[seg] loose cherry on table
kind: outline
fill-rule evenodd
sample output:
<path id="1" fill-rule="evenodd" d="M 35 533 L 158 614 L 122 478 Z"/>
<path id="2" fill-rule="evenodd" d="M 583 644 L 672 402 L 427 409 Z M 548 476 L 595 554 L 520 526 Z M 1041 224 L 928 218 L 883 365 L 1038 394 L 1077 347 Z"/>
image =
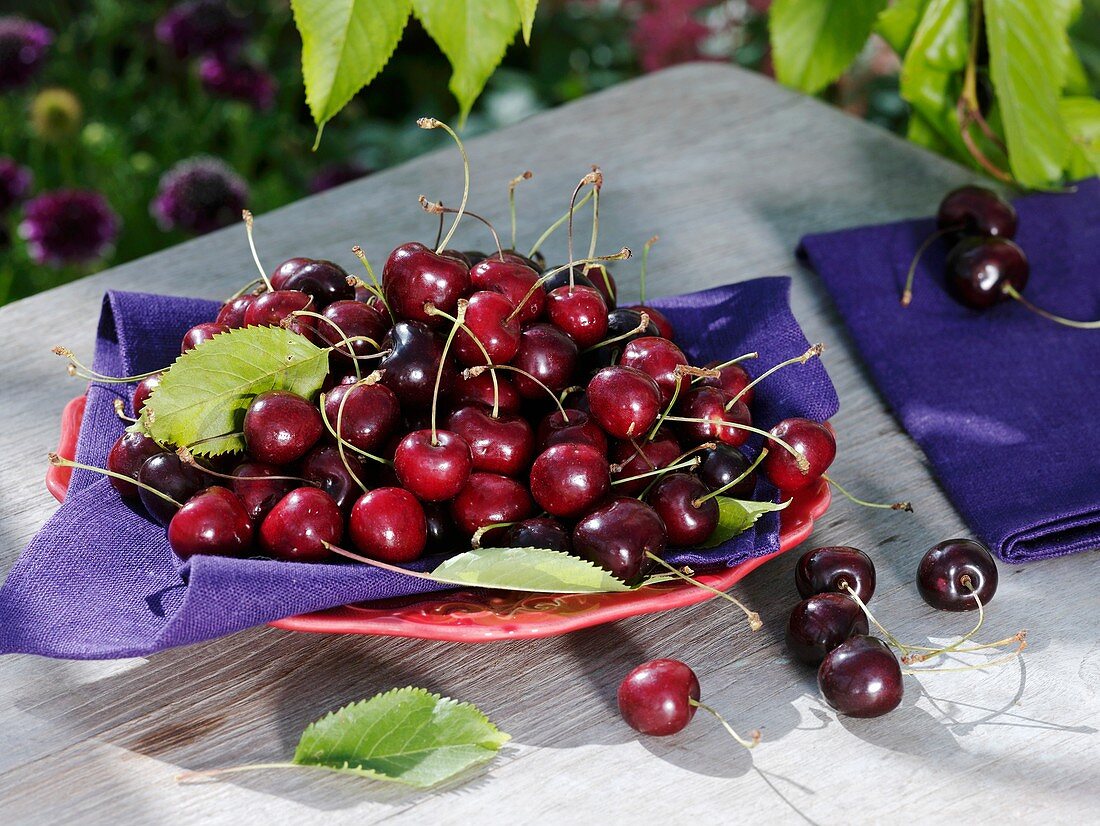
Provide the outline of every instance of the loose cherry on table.
<path id="1" fill-rule="evenodd" d="M 719 519 L 718 502 L 713 498 L 706 498 L 709 491 L 697 476 L 679 472 L 675 472 L 661 477 L 646 496 L 646 501 L 653 507 L 664 523 L 669 544 L 679 547 L 690 547 L 699 545 L 704 542 L 713 534 Z"/>
<path id="2" fill-rule="evenodd" d="M 983 187 L 969 185 L 957 188 L 949 192 L 940 203 L 937 214 L 937 226 L 940 230 L 966 235 L 993 236 L 1010 239 L 1014 237 L 1017 229 L 1017 214 L 1014 207 L 994 191 Z"/>
<path id="3" fill-rule="evenodd" d="M 667 544 L 666 530 L 661 518 L 652 507 L 634 498 L 616 497 L 588 512 L 573 528 L 572 541 L 574 553 L 602 567 L 626 583 L 637 582 L 650 564 L 651 556 L 661 556 Z"/>
<path id="4" fill-rule="evenodd" d="M 302 397 L 288 391 L 275 390 L 262 393 L 255 397 L 245 414 L 243 428 L 245 443 L 250 454 L 258 460 L 276 465 L 290 464 L 304 456 L 321 437 L 324 427 L 321 415 L 317 407 Z"/>
<path id="5" fill-rule="evenodd" d="M 814 595 L 829 592 L 847 594 L 847 588 L 853 589 L 864 603 L 871 601 L 876 585 L 876 568 L 869 556 L 860 550 L 849 546 L 828 546 L 812 549 L 801 555 L 795 568 L 795 584 L 799 593 L 804 599 Z"/>
<path id="6" fill-rule="evenodd" d="M 869 629 L 867 619 L 862 609 L 852 598 L 845 594 L 826 592 L 811 595 L 795 606 L 789 617 L 786 634 L 787 648 L 796 659 L 811 665 L 819 665 L 829 652 L 854 635 L 866 635 Z"/>
<path id="7" fill-rule="evenodd" d="M 1021 293 L 1028 282 L 1029 268 L 1027 258 L 1022 249 L 1012 241 L 1004 238 L 972 237 L 961 240 L 949 253 L 946 264 L 948 289 L 959 302 L 974 309 L 984 309 L 1006 300 L 1010 297 L 1006 287 Z"/>
<path id="8" fill-rule="evenodd" d="M 427 526 L 424 509 L 415 496 L 410 492 L 398 487 L 381 487 L 364 493 L 353 506 L 348 523 L 348 532 L 354 546 L 366 557 L 388 563 L 408 563 L 420 557 L 427 543 Z"/>
<path id="9" fill-rule="evenodd" d="M 833 709 L 847 716 L 862 718 L 878 717 L 891 711 L 900 704 L 903 694 L 903 679 L 899 661 L 887 645 L 875 637 L 857 635 L 849 638 L 830 651 L 821 663 L 818 673 L 818 685 L 823 698 Z"/>
<path id="10" fill-rule="evenodd" d="M 998 583 L 998 571 L 992 555 L 984 545 L 973 540 L 963 539 L 953 539 L 937 544 L 924 555 L 919 563 L 916 581 L 921 596 L 933 608 L 949 611 L 970 611 L 989 603 L 996 591 Z"/>
<path id="11" fill-rule="evenodd" d="M 640 370 L 630 367 L 612 366 L 601 369 L 587 384 L 587 393 L 592 416 L 607 433 L 619 439 L 641 438 L 652 427 L 661 411 L 661 391 L 654 379 Z"/>
<path id="12" fill-rule="evenodd" d="M 168 539 L 173 552 L 184 561 L 195 555 L 241 556 L 248 552 L 253 543 L 253 524 L 241 500 L 227 488 L 215 486 L 208 488 L 192 497 L 173 516 L 168 527 Z"/>
<path id="13" fill-rule="evenodd" d="M 296 562 L 320 562 L 332 558 L 332 553 L 324 543 L 338 544 L 342 538 L 344 527 L 343 512 L 330 495 L 316 487 L 301 487 L 288 492 L 263 519 L 258 531 L 260 545 L 264 552 L 277 559 Z"/>

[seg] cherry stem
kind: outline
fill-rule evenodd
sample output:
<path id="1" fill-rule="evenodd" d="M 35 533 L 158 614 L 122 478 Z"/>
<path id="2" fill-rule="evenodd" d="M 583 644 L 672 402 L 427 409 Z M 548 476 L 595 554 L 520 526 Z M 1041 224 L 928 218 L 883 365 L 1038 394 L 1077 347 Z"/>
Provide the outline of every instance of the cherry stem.
<path id="1" fill-rule="evenodd" d="M 714 449 L 717 445 L 715 442 L 705 442 L 686 451 L 669 463 L 671 465 L 676 464 L 686 459 L 696 453 L 706 450 Z M 633 459 L 635 455 L 641 455 L 644 460 L 655 470 L 657 469 L 635 440 L 631 440 L 631 444 L 635 446 L 635 454 L 628 458 L 627 461 Z M 661 479 L 655 477 L 636 498 L 644 501 L 649 492 Z"/>
<path id="2" fill-rule="evenodd" d="M 652 441 L 656 436 L 660 428 L 671 413 L 678 399 L 681 390 L 682 380 L 685 375 L 691 375 L 695 377 L 716 377 L 720 375 L 719 371 L 709 368 L 698 368 L 687 365 L 677 365 L 674 369 L 675 385 L 669 401 L 664 410 L 655 423 L 648 435 L 647 440 Z"/>
<path id="3" fill-rule="evenodd" d="M 643 244 L 641 258 L 639 304 L 645 305 L 646 297 L 647 270 L 649 253 L 651 248 L 659 239 L 659 235 L 654 235 Z"/>
<path id="4" fill-rule="evenodd" d="M 461 154 L 463 162 L 464 180 L 463 196 L 459 208 L 455 214 L 455 219 L 446 235 L 434 251 L 438 254 L 447 247 L 459 224 L 467 204 L 470 186 L 470 168 L 468 156 L 461 140 L 453 129 L 445 123 L 434 118 L 419 118 L 416 123 L 420 128 L 427 129 L 441 128 L 448 133 L 455 142 Z"/>
<path id="5" fill-rule="evenodd" d="M 246 232 L 253 259 L 260 274 L 260 276 L 268 291 L 274 291 L 273 286 L 259 260 L 256 246 L 254 240 L 253 233 L 254 217 L 250 210 L 246 209 L 242 211 L 242 217 L 245 223 Z"/>
<path id="6" fill-rule="evenodd" d="M 240 297 L 251 290 L 257 285 L 263 283 L 262 279 L 253 279 L 245 284 L 245 285 L 228 298 L 226 302 L 232 301 Z"/>
<path id="7" fill-rule="evenodd" d="M 322 419 L 329 433 L 337 440 L 338 448 L 345 446 L 354 452 L 379 463 L 384 464 L 393 464 L 390 461 L 370 453 L 358 447 L 344 439 L 333 427 L 327 416 L 325 405 L 326 394 L 321 394 L 319 405 Z M 364 385 L 372 383 L 371 379 L 375 374 L 370 375 L 355 385 Z M 341 400 L 341 407 L 345 398 Z"/>
<path id="8" fill-rule="evenodd" d="M 570 420 L 566 411 L 558 397 L 546 384 L 530 373 L 513 365 L 493 364 L 471 367 L 463 371 L 463 376 L 467 378 L 474 378 L 486 370 L 505 370 L 512 371 L 524 376 L 545 390 L 554 401 L 563 418 L 563 423 L 569 424 Z"/>
<path id="9" fill-rule="evenodd" d="M 444 230 L 445 216 L 442 210 L 439 214 L 439 219 L 437 229 L 437 234 L 432 246 L 438 247 L 442 238 L 443 232 Z M 440 206 L 444 203 L 440 200 Z"/>
<path id="10" fill-rule="evenodd" d="M 645 312 L 640 310 L 639 314 L 641 319 L 639 323 L 635 328 L 611 338 L 599 342 L 581 351 L 582 355 L 602 348 L 626 339 L 645 331 L 650 322 L 650 316 Z"/>
<path id="11" fill-rule="evenodd" d="M 458 324 L 471 338 L 481 351 L 486 360 L 485 366 L 489 367 L 494 393 L 494 398 L 491 415 L 493 419 L 499 418 L 499 381 L 495 370 L 492 366 L 492 360 L 482 342 L 464 322 L 429 303 L 425 305 L 425 312 L 430 315 L 437 315 Z"/>
<path id="12" fill-rule="evenodd" d="M 708 712 L 716 718 L 733 738 L 741 745 L 747 749 L 755 748 L 759 743 L 762 736 L 760 730 L 754 730 L 749 733 L 751 739 L 747 740 L 739 735 L 720 713 L 711 707 L 693 698 L 689 698 L 688 703 L 693 706 Z"/>
<path id="13" fill-rule="evenodd" d="M 431 443 L 434 447 L 440 445 L 437 436 L 437 420 L 438 402 L 442 378 L 450 348 L 458 331 L 463 325 L 468 303 L 467 299 L 459 299 L 457 305 L 456 316 L 447 337 L 441 354 L 434 387 L 431 411 Z"/>
<path id="14" fill-rule="evenodd" d="M 796 364 L 804 364 L 814 357 L 819 357 L 825 348 L 824 343 L 818 343 L 813 345 L 801 355 L 781 362 L 768 369 L 758 377 L 752 380 L 727 402 L 725 409 L 730 410 L 746 393 L 772 374 L 788 366 Z"/>
<path id="15" fill-rule="evenodd" d="M 184 446 L 189 449 L 194 447 L 223 439 L 227 439 L 237 437 L 243 437 L 243 432 L 239 431 L 232 431 L 215 435 L 196 440 Z"/>
<path id="16" fill-rule="evenodd" d="M 260 476 L 238 476 L 220 472 L 199 463 L 187 447 L 181 446 L 176 451 L 177 457 L 185 464 L 211 476 L 231 481 L 287 481 L 298 482 L 319 488 L 318 484 L 300 477 L 280 475 Z"/>
<path id="17" fill-rule="evenodd" d="M 584 176 L 577 185 L 571 196 L 570 207 L 567 213 L 568 226 L 567 231 L 567 254 L 569 261 L 568 267 L 569 273 L 569 283 L 571 290 L 574 285 L 574 258 L 573 235 L 573 218 L 578 194 L 583 187 L 589 184 L 595 185 L 597 181 L 596 169 Z M 593 185 L 593 193 L 598 199 L 598 189 Z"/>
<path id="18" fill-rule="evenodd" d="M 435 582 L 443 581 L 429 574 L 408 569 L 363 556 L 325 541 L 321 540 L 323 546 L 328 550 L 337 554 L 356 561 L 396 573 Z"/>
<path id="19" fill-rule="evenodd" d="M 726 490 L 735 486 L 743 481 L 756 470 L 768 453 L 767 448 L 762 448 L 760 453 L 748 468 L 735 479 L 707 494 L 697 499 L 692 502 L 693 506 L 698 507 L 708 500 L 720 495 Z"/>
<path id="20" fill-rule="evenodd" d="M 804 456 L 783 439 L 768 432 L 749 425 L 725 421 L 717 421 L 709 419 L 669 416 L 665 421 L 705 424 L 720 428 L 725 427 L 737 430 L 742 430 L 760 435 L 777 444 L 793 456 L 800 470 L 805 475 L 809 473 L 809 462 Z"/>
<path id="21" fill-rule="evenodd" d="M 593 257 L 595 253 L 599 229 L 599 213 L 600 193 L 603 182 L 603 178 L 602 171 L 597 167 L 593 167 L 593 174 L 597 176 L 593 184 L 594 199 L 593 202 L 593 217 L 592 230 L 588 255 L 589 258 Z"/>
<path id="22" fill-rule="evenodd" d="M 488 524 L 480 527 L 475 531 L 471 537 L 471 549 L 480 549 L 481 540 L 489 531 L 513 525 L 518 523 L 514 522 L 501 522 Z"/>
<path id="23" fill-rule="evenodd" d="M 288 326 L 290 318 L 301 316 L 319 319 L 334 328 L 340 337 L 340 341 L 349 341 L 348 336 L 336 322 L 321 314 L 312 311 L 304 310 L 293 311 L 282 323 Z M 347 353 L 341 354 L 349 356 L 352 360 L 357 380 L 362 377 L 357 356 L 349 347 Z M 331 344 L 325 336 L 318 332 L 325 341 Z M 378 348 L 377 342 L 375 343 L 376 350 Z"/>
<path id="24" fill-rule="evenodd" d="M 342 438 L 337 438 L 338 455 L 340 456 L 341 461 L 349 475 L 364 492 L 367 490 L 366 485 L 358 477 L 352 469 L 346 455 L 344 441 Z M 342 433 L 342 422 L 344 410 L 351 388 L 342 395 L 338 407 L 336 429 L 337 433 Z M 320 401 L 320 407 L 323 413 L 324 411 L 326 397 L 323 394 Z"/>
<path id="25" fill-rule="evenodd" d="M 869 621 L 881 632 L 889 643 L 893 645 L 901 651 L 903 656 L 907 656 L 912 648 L 903 644 L 893 635 L 876 619 L 867 606 L 852 587 L 847 582 L 841 581 L 840 586 L 841 590 L 847 593 L 857 604 L 866 616 Z"/>
<path id="26" fill-rule="evenodd" d="M 711 592 L 735 605 L 745 614 L 751 630 L 757 631 L 764 625 L 758 613 L 750 609 L 731 595 L 698 580 L 672 565 L 656 554 L 647 551 L 646 556 L 666 569 L 672 574 L 704 590 Z"/>
<path id="27" fill-rule="evenodd" d="M 699 466 L 701 460 L 697 457 L 688 460 L 672 464 L 659 468 L 634 475 L 617 479 L 611 481 L 611 485 L 616 485 L 664 474 L 684 468 Z"/>
<path id="28" fill-rule="evenodd" d="M 1011 284 L 1005 284 L 1003 288 L 1004 293 L 1020 303 L 1026 308 L 1044 318 L 1069 327 L 1080 329 L 1100 329 L 1100 320 L 1090 321 L 1080 321 L 1066 318 L 1052 313 L 1035 305 L 1027 299 Z"/>
<path id="29" fill-rule="evenodd" d="M 60 456 L 52 451 L 48 456 L 49 463 L 54 466 L 85 470 L 94 472 L 124 481 L 154 494 L 178 508 L 182 507 L 181 503 L 167 494 L 147 484 L 141 482 L 129 476 L 106 469 L 74 461 Z"/>
<path id="30" fill-rule="evenodd" d="M 957 231 L 960 227 L 952 226 L 936 230 L 932 233 L 921 243 L 916 251 L 908 269 L 907 276 L 900 300 L 901 307 L 908 307 L 912 300 L 912 293 L 916 269 L 925 252 L 931 244 L 943 236 Z"/>
<path id="31" fill-rule="evenodd" d="M 164 372 L 164 369 L 123 377 L 113 377 L 102 374 L 82 364 L 71 350 L 64 347 L 58 346 L 51 349 L 51 352 L 69 360 L 68 371 L 69 375 L 78 377 L 104 384 L 125 384 L 137 382 Z"/>
<path id="32" fill-rule="evenodd" d="M 866 501 L 855 496 L 834 480 L 826 473 L 822 473 L 821 478 L 834 487 L 845 497 L 854 503 L 864 507 L 882 509 L 888 509 L 898 511 L 913 512 L 913 508 L 910 502 L 905 501 L 890 503 L 878 503 Z"/>
<path id="33" fill-rule="evenodd" d="M 262 763 L 197 771 L 188 771 L 175 775 L 175 782 L 182 784 L 189 784 L 206 779 L 216 779 L 222 775 L 247 771 L 271 769 L 298 768 L 315 769 L 326 768 L 322 766 L 314 766 L 289 762 L 274 762 L 272 763 Z"/>
<path id="34" fill-rule="evenodd" d="M 511 228 L 511 241 L 510 248 L 515 251 L 516 245 L 516 212 L 515 189 L 522 181 L 532 179 L 533 173 L 528 170 L 509 181 L 508 192 L 509 207 Z"/>
<path id="35" fill-rule="evenodd" d="M 575 210 L 579 209 L 591 199 L 594 197 L 594 190 L 589 192 L 567 212 L 547 228 L 527 253 L 527 257 L 531 258 L 548 238 L 567 221 Z"/>
<path id="36" fill-rule="evenodd" d="M 136 423 L 139 419 L 128 416 L 125 412 L 123 400 L 116 398 L 113 403 L 113 407 L 117 417 L 123 421 L 132 423 Z"/>
<path id="37" fill-rule="evenodd" d="M 330 352 L 338 350 L 342 346 L 352 343 L 359 342 L 365 342 L 370 344 L 379 351 L 371 354 L 359 355 L 352 354 L 351 358 L 358 360 L 369 360 L 383 357 L 389 354 L 390 350 L 382 351 L 378 342 L 368 336 L 362 335 L 353 335 L 340 340 L 324 348 L 324 352 Z"/>
<path id="38" fill-rule="evenodd" d="M 505 321 L 513 321 L 527 302 L 544 283 L 554 275 L 575 265 L 604 261 L 623 260 L 631 257 L 631 249 L 623 247 L 618 253 L 605 256 L 576 260 L 571 260 L 568 264 L 562 265 L 546 272 L 535 281 Z"/>
<path id="39" fill-rule="evenodd" d="M 444 207 L 442 202 L 435 203 L 429 201 L 425 196 L 421 195 L 418 200 L 422 208 L 429 213 L 450 214 L 457 214 L 458 210 Z M 479 221 L 485 225 L 492 234 L 499 258 L 503 261 L 503 249 L 498 235 L 492 224 L 485 218 L 468 210 L 464 214 Z"/>
<path id="40" fill-rule="evenodd" d="M 718 364 L 713 367 L 712 369 L 720 370 L 731 365 L 739 363 L 743 361 L 759 358 L 759 352 L 750 352 Z M 698 381 L 701 377 L 693 377 L 692 382 Z"/>
<path id="41" fill-rule="evenodd" d="M 371 285 L 363 284 L 369 289 L 376 294 L 383 303 L 388 307 L 381 285 L 367 257 L 362 249 L 359 245 L 353 245 L 352 250 L 353 254 L 360 260 L 367 272 L 368 276 L 371 281 Z"/>
<path id="42" fill-rule="evenodd" d="M 982 115 L 977 87 L 977 64 L 982 24 L 983 2 L 976 0 L 972 5 L 970 25 L 970 37 L 967 62 L 965 67 L 962 92 L 956 104 L 956 112 L 961 138 L 970 155 L 992 176 L 1007 183 L 1013 183 L 1012 176 L 992 163 L 977 145 L 970 132 L 970 126 L 973 122 L 978 124 L 987 137 L 991 137 L 1001 150 L 1005 151 L 1004 145 L 1000 138 L 995 136 Z"/>

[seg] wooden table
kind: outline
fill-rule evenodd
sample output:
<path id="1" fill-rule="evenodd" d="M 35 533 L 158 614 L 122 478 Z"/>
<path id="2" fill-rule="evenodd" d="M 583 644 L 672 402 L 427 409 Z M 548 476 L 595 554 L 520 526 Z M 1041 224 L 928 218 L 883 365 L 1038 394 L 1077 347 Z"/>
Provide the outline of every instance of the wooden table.
<path id="1" fill-rule="evenodd" d="M 93 663 L 10 656 L 0 660 L 0 822 L 234 823 L 371 822 L 590 822 L 975 822 L 1034 819 L 1077 823 L 1094 818 L 1100 795 L 1100 638 L 1096 624 L 1100 555 L 1091 553 L 1003 570 L 987 626 L 992 634 L 1029 628 L 1031 644 L 1022 661 L 999 669 L 908 677 L 902 708 L 877 720 L 838 719 L 817 697 L 813 672 L 788 661 L 781 634 L 794 601 L 792 553 L 763 566 L 735 590 L 765 617 L 765 628 L 754 635 L 723 601 L 540 641 L 471 646 L 394 639 L 294 634 L 264 627 L 146 659 Z M 877 129 L 754 75 L 723 66 L 696 65 L 652 75 L 471 142 L 473 207 L 506 228 L 506 181 L 528 167 L 536 176 L 519 191 L 521 237 L 529 239 L 563 210 L 575 181 L 596 161 L 605 170 L 601 247 L 640 246 L 654 232 L 662 237 L 651 258 L 650 292 L 686 291 L 771 273 L 794 275 L 793 306 L 809 337 L 830 344 L 824 360 L 842 397 L 836 477 L 874 498 L 912 498 L 916 514 L 870 511 L 837 501 L 810 542 L 854 545 L 871 552 L 878 566 L 877 612 L 901 638 L 947 637 L 968 628 L 974 617 L 937 614 L 920 602 L 913 584 L 916 562 L 929 545 L 968 531 L 871 385 L 817 278 L 795 264 L 792 249 L 802 233 L 930 213 L 945 190 L 971 178 L 967 172 Z M 89 355 L 102 292 L 108 287 L 218 297 L 254 273 L 242 229 L 236 227 L 0 309 L 4 427 L 0 437 L 0 546 L 5 571 L 56 505 L 41 484 L 46 452 L 54 445 L 61 408 L 79 389 L 48 349 L 61 342 Z M 427 793 L 308 771 L 254 773 L 219 783 L 177 786 L 178 771 L 287 758 L 303 724 L 346 702 L 408 683 L 479 704 L 514 740 L 487 772 L 462 787 Z M 456 152 L 440 133 L 441 152 L 258 218 L 258 244 L 268 265 L 295 254 L 331 257 L 352 267 L 355 242 L 378 264 L 397 242 L 434 237 L 435 223 L 415 205 L 419 193 L 456 203 L 460 178 Z M 755 752 L 743 751 L 702 714 L 681 736 L 640 739 L 617 717 L 613 693 L 626 670 L 653 656 L 677 656 L 697 669 L 706 699 L 744 729 L 760 727 L 765 740 Z M 486 246 L 482 228 L 469 221 L 457 246 Z M 551 257 L 564 256 L 564 238 L 555 238 Z"/>

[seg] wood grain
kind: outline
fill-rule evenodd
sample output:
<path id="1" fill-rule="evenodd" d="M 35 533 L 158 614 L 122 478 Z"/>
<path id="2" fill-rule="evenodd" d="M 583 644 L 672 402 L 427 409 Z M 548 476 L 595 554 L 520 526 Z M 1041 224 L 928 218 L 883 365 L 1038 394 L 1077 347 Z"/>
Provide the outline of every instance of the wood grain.
<path id="1" fill-rule="evenodd" d="M 988 615 L 990 635 L 1030 629 L 1032 644 L 1023 661 L 1000 669 L 909 677 L 903 707 L 879 721 L 838 720 L 816 697 L 813 673 L 788 662 L 781 639 L 786 613 L 795 601 L 790 553 L 753 573 L 737 590 L 765 619 L 765 630 L 750 634 L 735 612 L 716 602 L 542 641 L 471 646 L 378 638 L 309 636 L 263 628 L 141 660 L 83 663 L 8 656 L 0 662 L 0 821 L 5 823 L 400 822 L 672 821 L 800 823 L 1025 821 L 1078 823 L 1094 819 L 1100 784 L 1100 640 L 1095 623 L 1100 555 L 1092 553 L 1002 570 L 1002 585 Z M 639 247 L 654 232 L 662 237 L 651 258 L 650 292 L 669 294 L 767 274 L 793 274 L 793 305 L 810 338 L 830 344 L 824 360 L 842 396 L 835 477 L 871 498 L 912 498 L 915 515 L 860 510 L 838 501 L 811 540 L 814 544 L 853 544 L 873 553 L 879 568 L 878 614 L 902 638 L 944 637 L 964 630 L 972 618 L 939 615 L 924 606 L 911 583 L 917 558 L 933 542 L 967 532 L 912 444 L 869 384 L 822 288 L 791 256 L 796 240 L 805 232 L 930 213 L 945 189 L 969 179 L 968 173 L 876 129 L 752 74 L 721 66 L 695 64 L 636 81 L 471 142 L 475 209 L 506 227 L 506 182 L 525 168 L 536 173 L 519 191 L 521 238 L 531 239 L 565 208 L 570 190 L 592 162 L 606 171 L 600 248 Z M 107 287 L 221 297 L 253 273 L 242 229 L 235 227 L 0 309 L 0 373 L 5 427 L 0 435 L 0 563 L 5 571 L 55 506 L 40 479 L 64 403 L 80 390 L 48 350 L 58 343 L 90 354 L 101 295 Z M 345 702 L 404 684 L 419 685 L 479 704 L 515 740 L 491 769 L 463 785 L 425 794 L 306 771 L 239 775 L 229 782 L 177 786 L 178 771 L 285 758 L 304 723 Z M 359 242 L 378 265 L 396 242 L 434 236 L 434 221 L 416 207 L 418 194 L 457 202 L 461 180 L 456 154 L 440 135 L 441 152 L 258 218 L 257 241 L 268 267 L 293 254 L 325 256 L 353 266 L 350 246 Z M 738 748 L 714 722 L 699 717 L 681 736 L 639 740 L 616 716 L 613 693 L 622 674 L 645 658 L 661 655 L 681 658 L 696 667 L 706 699 L 742 728 L 760 727 L 765 741 L 753 754 Z M 486 247 L 488 240 L 473 221 L 461 229 L 458 247 Z M 624 293 L 632 296 L 631 264 L 618 268 Z M 564 256 L 564 239 L 556 238 L 547 252 Z"/>

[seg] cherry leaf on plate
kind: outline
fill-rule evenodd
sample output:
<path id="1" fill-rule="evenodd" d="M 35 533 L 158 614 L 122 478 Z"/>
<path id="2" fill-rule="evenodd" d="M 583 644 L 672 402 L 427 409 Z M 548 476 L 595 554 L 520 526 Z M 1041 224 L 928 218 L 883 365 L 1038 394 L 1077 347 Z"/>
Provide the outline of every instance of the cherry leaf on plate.
<path id="1" fill-rule="evenodd" d="M 437 581 L 458 585 L 544 593 L 587 593 L 626 592 L 634 589 L 604 569 L 588 561 L 567 553 L 541 548 L 528 547 L 524 548 L 481 548 L 472 550 L 447 559 L 432 571 L 431 578 Z"/>
<path id="2" fill-rule="evenodd" d="M 178 358 L 164 374 L 159 385 L 144 404 L 139 421 L 141 427 L 159 443 L 177 446 L 189 446 L 195 455 L 215 455 L 243 450 L 245 446 L 241 432 L 244 415 L 254 396 L 269 390 L 287 390 L 310 399 L 319 391 L 328 371 L 328 353 L 297 333 L 278 327 L 251 326 L 219 334 Z"/>
<path id="3" fill-rule="evenodd" d="M 782 510 L 788 506 L 791 500 L 776 504 L 776 503 L 739 500 L 719 495 L 716 499 L 719 509 L 719 522 L 710 538 L 699 547 L 712 548 L 725 542 L 752 526 L 763 514 Z"/>

